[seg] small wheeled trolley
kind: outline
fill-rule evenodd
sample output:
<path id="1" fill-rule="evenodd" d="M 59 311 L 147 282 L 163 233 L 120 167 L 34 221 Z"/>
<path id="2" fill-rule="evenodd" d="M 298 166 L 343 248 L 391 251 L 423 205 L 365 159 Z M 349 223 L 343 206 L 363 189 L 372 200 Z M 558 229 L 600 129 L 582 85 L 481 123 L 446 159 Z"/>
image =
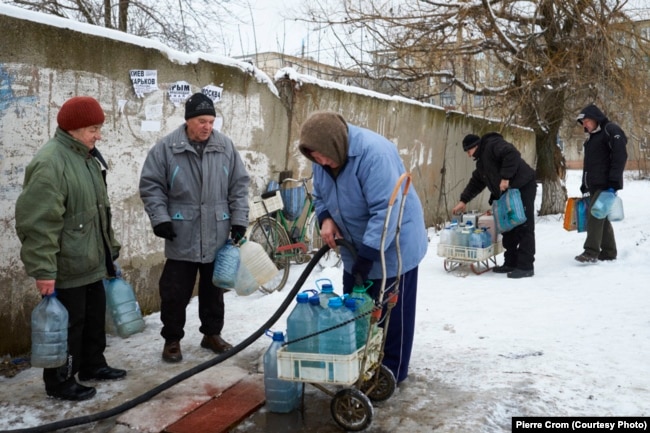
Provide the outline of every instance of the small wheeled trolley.
<path id="1" fill-rule="evenodd" d="M 447 272 L 458 271 L 464 265 L 469 265 L 470 269 L 476 274 L 481 274 L 490 270 L 497 264 L 496 260 L 496 256 L 504 251 L 501 239 L 484 248 L 479 248 L 455 245 L 443 244 L 438 244 L 437 255 L 445 258 L 444 263 L 444 267 Z"/>
<path id="2" fill-rule="evenodd" d="M 405 199 L 400 200 L 399 213 L 397 217 L 396 235 L 397 253 L 397 277 L 388 289 L 386 287 L 385 240 L 392 209 L 404 184 L 401 197 L 406 197 L 410 185 L 411 177 L 409 173 L 405 173 L 399 179 L 390 198 L 382 234 L 380 253 L 383 273 L 381 286 L 374 307 L 370 310 L 348 321 L 358 320 L 370 313 L 370 321 L 366 343 L 350 354 L 332 354 L 291 352 L 284 346 L 277 350 L 278 378 L 290 381 L 298 381 L 311 384 L 332 397 L 330 408 L 331 414 L 336 423 L 347 431 L 358 431 L 368 428 L 374 416 L 372 402 L 381 402 L 390 398 L 394 393 L 397 383 L 392 371 L 382 364 L 391 310 L 397 304 L 399 283 L 402 266 L 399 244 L 399 233 L 403 214 Z M 337 391 L 328 390 L 329 384 L 344 388 Z M 318 334 L 330 331 L 345 323 L 330 328 L 321 330 Z M 383 326 L 377 326 L 383 320 Z M 385 313 L 381 315 L 385 305 Z"/>

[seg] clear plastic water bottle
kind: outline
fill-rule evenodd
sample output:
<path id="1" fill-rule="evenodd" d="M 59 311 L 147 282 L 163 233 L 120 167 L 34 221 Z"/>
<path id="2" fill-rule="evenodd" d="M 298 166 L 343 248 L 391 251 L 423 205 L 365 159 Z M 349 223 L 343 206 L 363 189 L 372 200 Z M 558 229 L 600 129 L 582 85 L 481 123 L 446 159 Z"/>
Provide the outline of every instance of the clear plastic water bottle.
<path id="1" fill-rule="evenodd" d="M 469 243 L 469 246 L 473 248 L 483 248 L 484 240 L 483 233 L 480 229 L 476 229 L 471 232 Z"/>
<path id="2" fill-rule="evenodd" d="M 264 366 L 264 378 L 266 405 L 269 411 L 276 413 L 288 413 L 298 407 L 301 399 L 302 387 L 300 382 L 295 382 L 278 379 L 277 353 L 284 341 L 284 334 L 278 331 L 273 333 L 272 338 L 272 343 L 265 353 L 263 358 Z"/>
<path id="3" fill-rule="evenodd" d="M 624 212 L 622 199 L 617 195 L 609 213 L 607 217 L 612 222 L 620 221 L 624 219 Z"/>
<path id="4" fill-rule="evenodd" d="M 481 228 L 482 232 L 482 248 L 487 248 L 491 246 L 492 244 L 492 236 L 488 229 L 489 228 L 483 227 Z"/>
<path id="5" fill-rule="evenodd" d="M 35 367 L 44 368 L 54 368 L 59 367 L 65 364 L 67 359 L 68 315 L 68 311 L 56 297 L 55 292 L 51 295 L 45 296 L 33 310 L 31 316 L 32 342 L 31 365 Z"/>
<path id="6" fill-rule="evenodd" d="M 238 296 L 247 296 L 255 292 L 261 286 L 254 277 L 248 270 L 248 269 L 244 263 L 240 263 L 236 279 L 234 288 Z"/>
<path id="7" fill-rule="evenodd" d="M 317 335 L 292 343 L 295 340 L 309 335 L 316 334 L 318 326 L 314 312 L 309 303 L 309 297 L 308 293 L 302 292 L 296 296 L 297 303 L 287 318 L 287 341 L 291 343 L 286 346 L 286 350 L 291 352 L 318 353 L 318 344 Z"/>
<path id="8" fill-rule="evenodd" d="M 452 244 L 453 236 L 453 230 L 451 225 L 448 225 L 441 231 L 440 236 L 440 244 L 446 245 L 450 245 Z"/>
<path id="9" fill-rule="evenodd" d="M 122 278 L 113 278 L 108 280 L 105 285 L 106 295 L 106 307 L 109 311 L 118 334 L 120 337 L 125 338 L 136 333 L 140 332 L 144 329 L 145 325 L 134 291 L 131 285 Z"/>
<path id="10" fill-rule="evenodd" d="M 591 208 L 591 215 L 598 219 L 602 219 L 606 218 L 609 214 L 614 203 L 616 198 L 616 193 L 612 188 L 602 191 L 598 196 Z"/>
<path id="11" fill-rule="evenodd" d="M 316 280 L 316 284 L 319 289 L 319 297 L 322 308 L 328 308 L 330 298 L 338 297 L 334 290 L 331 280 L 326 278 L 322 279 Z"/>
<path id="12" fill-rule="evenodd" d="M 354 322 L 349 322 L 342 326 L 337 327 L 324 332 L 319 335 L 319 353 L 324 354 L 352 354 L 356 349 L 356 336 Z M 339 297 L 329 298 L 328 308 L 323 311 L 319 317 L 318 326 L 318 331 L 323 331 L 341 324 L 346 320 L 350 318 L 349 310 L 343 308 L 343 300 Z"/>
<path id="13" fill-rule="evenodd" d="M 232 240 L 228 239 L 224 245 L 217 251 L 215 258 L 212 280 L 212 282 L 215 286 L 223 288 L 234 288 L 236 283 L 237 276 L 240 264 L 240 253 L 238 248 L 234 245 Z"/>
<path id="14" fill-rule="evenodd" d="M 251 275 L 256 279 L 259 285 L 267 284 L 279 271 L 262 246 L 258 243 L 243 238 L 239 243 L 241 263 L 246 266 Z"/>

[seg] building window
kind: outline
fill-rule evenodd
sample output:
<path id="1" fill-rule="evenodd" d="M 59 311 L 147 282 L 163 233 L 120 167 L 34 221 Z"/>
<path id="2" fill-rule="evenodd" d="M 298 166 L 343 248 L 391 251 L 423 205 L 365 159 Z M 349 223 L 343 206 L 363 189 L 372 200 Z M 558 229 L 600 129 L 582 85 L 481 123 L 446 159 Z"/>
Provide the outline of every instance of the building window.
<path id="1" fill-rule="evenodd" d="M 440 96 L 441 104 L 443 107 L 450 106 L 455 106 L 455 96 L 453 92 L 445 91 L 446 92 L 442 92 Z"/>

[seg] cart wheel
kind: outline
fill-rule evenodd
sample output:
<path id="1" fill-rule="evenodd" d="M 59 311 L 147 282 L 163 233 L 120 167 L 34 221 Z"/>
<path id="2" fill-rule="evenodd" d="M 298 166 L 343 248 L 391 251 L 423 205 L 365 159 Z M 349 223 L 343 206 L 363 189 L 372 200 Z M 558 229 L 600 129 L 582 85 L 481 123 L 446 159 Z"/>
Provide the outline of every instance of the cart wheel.
<path id="1" fill-rule="evenodd" d="M 353 389 L 344 389 L 336 393 L 331 402 L 330 408 L 332 416 L 338 425 L 349 431 L 358 431 L 363 430 L 369 426 L 372 420 L 373 412 L 373 408 L 370 400 L 365 394 L 358 390 Z"/>
<path id="2" fill-rule="evenodd" d="M 373 402 L 381 402 L 390 398 L 393 394 L 396 388 L 396 380 L 391 370 L 383 365 L 381 365 L 376 373 L 377 377 L 373 377 L 362 385 L 363 390 Z"/>
<path id="3" fill-rule="evenodd" d="M 445 259 L 443 263 L 445 271 L 450 272 L 451 272 L 460 267 L 460 263 L 450 260 Z"/>

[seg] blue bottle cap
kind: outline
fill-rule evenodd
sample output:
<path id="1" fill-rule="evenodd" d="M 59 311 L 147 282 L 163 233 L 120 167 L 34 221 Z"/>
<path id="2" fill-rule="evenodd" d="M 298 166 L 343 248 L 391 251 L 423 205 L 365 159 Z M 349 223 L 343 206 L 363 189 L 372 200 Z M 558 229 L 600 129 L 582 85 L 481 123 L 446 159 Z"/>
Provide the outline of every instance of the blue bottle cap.
<path id="1" fill-rule="evenodd" d="M 331 307 L 336 308 L 341 307 L 343 306 L 343 302 L 342 298 L 338 297 L 333 297 L 328 300 L 328 306 Z"/>
<path id="2" fill-rule="evenodd" d="M 332 284 L 323 284 L 321 291 L 321 293 L 333 293 L 333 288 Z"/>
<path id="3" fill-rule="evenodd" d="M 308 303 L 309 301 L 309 297 L 307 293 L 299 293 L 296 298 L 297 302 L 300 303 Z"/>
<path id="4" fill-rule="evenodd" d="M 279 331 L 275 331 L 273 334 L 273 338 L 272 336 L 273 341 L 279 341 L 283 342 L 284 340 L 284 336 L 283 332 Z"/>

